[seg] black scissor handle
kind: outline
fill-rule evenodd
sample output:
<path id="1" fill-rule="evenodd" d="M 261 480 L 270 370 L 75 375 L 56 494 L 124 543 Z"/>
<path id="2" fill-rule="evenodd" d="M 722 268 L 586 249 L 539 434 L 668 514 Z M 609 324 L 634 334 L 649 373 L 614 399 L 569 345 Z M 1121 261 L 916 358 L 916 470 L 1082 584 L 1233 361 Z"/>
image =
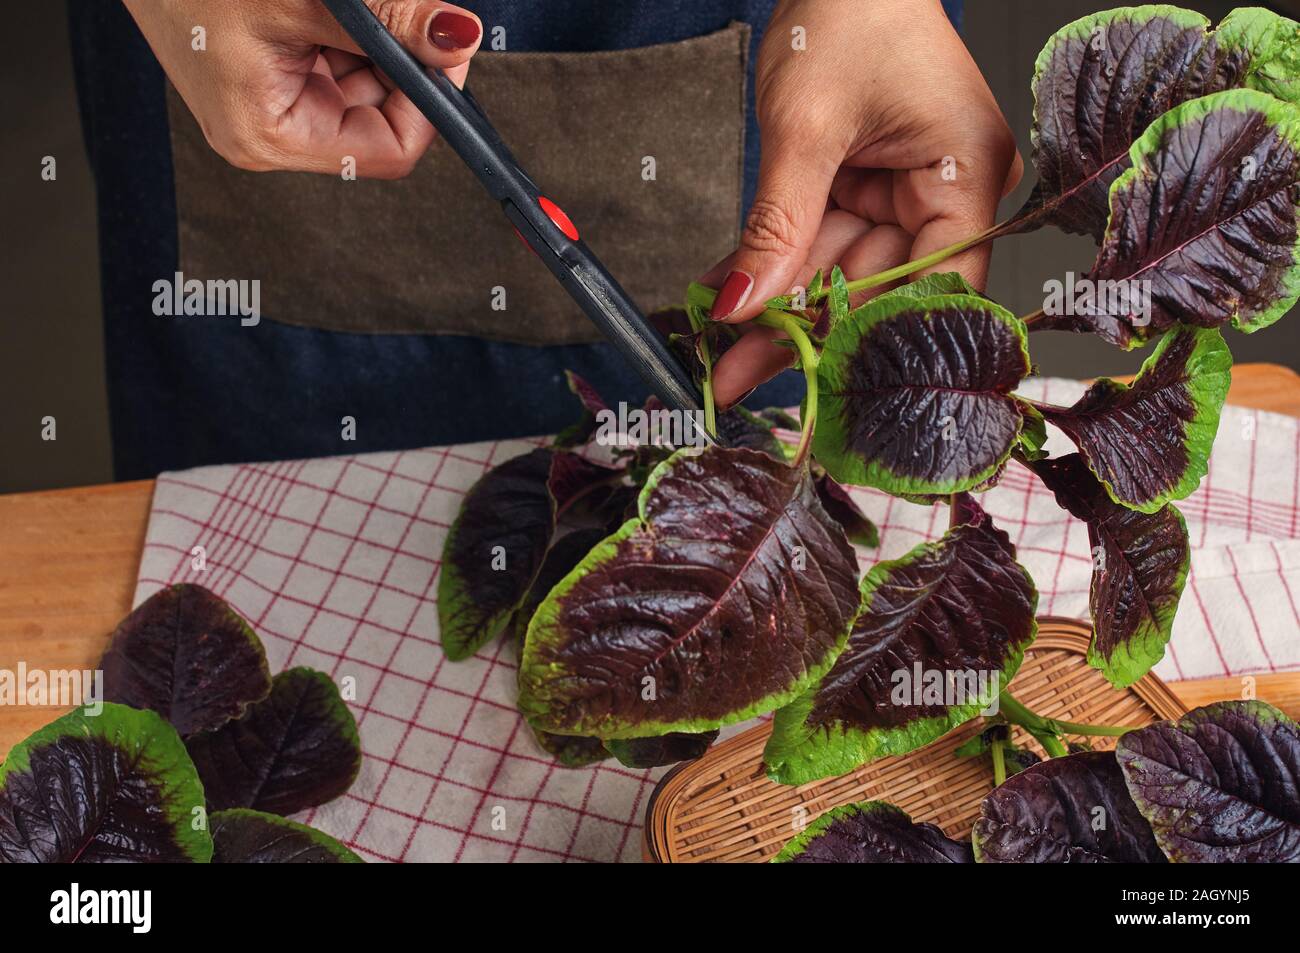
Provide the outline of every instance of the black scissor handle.
<path id="1" fill-rule="evenodd" d="M 363 0 L 321 0 L 367 56 L 409 97 L 501 206 L 523 240 L 537 253 L 568 293 L 668 407 L 697 416 L 703 401 L 690 375 L 625 292 L 581 239 L 577 229 L 558 205 L 545 197 L 516 161 L 476 102 L 439 71 L 426 68 L 383 26 Z"/>

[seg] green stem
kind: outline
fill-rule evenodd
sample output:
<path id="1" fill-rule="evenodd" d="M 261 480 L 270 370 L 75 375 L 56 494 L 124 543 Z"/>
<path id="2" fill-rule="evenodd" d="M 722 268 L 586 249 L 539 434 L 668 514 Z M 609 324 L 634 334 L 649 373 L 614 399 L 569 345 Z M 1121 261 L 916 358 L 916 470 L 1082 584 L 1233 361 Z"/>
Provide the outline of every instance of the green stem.
<path id="1" fill-rule="evenodd" d="M 799 353 L 806 381 L 807 391 L 802 414 L 800 440 L 792 464 L 797 467 L 805 460 L 810 449 L 818 409 L 818 391 L 817 372 L 820 356 L 806 332 L 794 315 L 781 312 L 766 312 L 755 319 L 755 323 L 781 330 L 793 341 Z"/>
<path id="2" fill-rule="evenodd" d="M 1102 736 L 1119 737 L 1135 729 L 1127 726 L 1095 725 L 1083 724 L 1057 720 L 1053 720 L 1053 724 L 1059 728 L 1063 734 L 1086 736 Z"/>
<path id="3" fill-rule="evenodd" d="M 1030 730 L 1030 734 L 1038 741 L 1048 755 L 1053 758 L 1068 756 L 1068 750 L 1058 737 L 1048 732 Z"/>
<path id="4" fill-rule="evenodd" d="M 1105 736 L 1118 737 L 1133 729 L 1125 726 L 1091 725 L 1048 718 L 1037 714 L 1026 707 L 1007 692 L 1002 692 L 999 698 L 999 711 L 1010 723 L 1020 725 L 1032 733 L 1037 732 L 1058 736 L 1064 734 L 1087 736 Z"/>
<path id="5" fill-rule="evenodd" d="M 991 751 L 993 766 L 995 788 L 1000 786 L 1006 781 L 1006 767 L 1004 755 L 1004 748 L 1005 742 L 1001 739 L 994 739 L 991 744 Z"/>
<path id="6" fill-rule="evenodd" d="M 1011 220 L 995 225 L 975 235 L 938 250 L 928 255 L 867 277 L 847 282 L 846 287 L 850 295 L 885 285 L 940 263 L 962 252 L 999 237 L 1018 222 Z M 816 303 L 829 295 L 829 286 L 816 294 L 807 296 L 808 304 Z M 785 299 L 780 299 L 783 304 L 789 304 Z"/>
<path id="7" fill-rule="evenodd" d="M 999 697 L 999 713 L 1004 716 L 1009 723 L 1016 724 L 1031 730 L 1047 730 L 1047 720 L 1038 715 L 1019 702 L 1009 692 L 1003 691 Z"/>
<path id="8" fill-rule="evenodd" d="M 705 428 L 710 435 L 717 437 L 717 413 L 712 381 L 713 371 L 713 364 L 707 336 L 702 335 L 699 339 L 698 352 L 705 369 L 702 385 L 702 390 L 704 406 Z"/>

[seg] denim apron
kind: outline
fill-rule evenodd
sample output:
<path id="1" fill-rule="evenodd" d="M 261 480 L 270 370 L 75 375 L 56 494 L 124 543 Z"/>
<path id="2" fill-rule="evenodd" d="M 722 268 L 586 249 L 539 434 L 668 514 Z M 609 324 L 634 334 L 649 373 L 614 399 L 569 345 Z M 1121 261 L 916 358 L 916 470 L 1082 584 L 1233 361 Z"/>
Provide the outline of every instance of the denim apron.
<path id="1" fill-rule="evenodd" d="M 610 400 L 642 401 L 647 390 L 512 235 L 502 215 L 449 151 L 434 147 L 407 181 L 396 183 L 234 170 L 211 152 L 120 2 L 69 0 L 73 50 L 85 138 L 97 185 L 105 341 L 115 473 L 122 480 L 205 464 L 322 456 L 557 432 L 576 416 L 562 376 L 567 368 L 590 380 Z M 753 57 L 776 0 L 467 0 L 486 28 L 483 49 L 471 68 L 470 86 L 526 169 L 576 220 L 585 238 L 645 310 L 673 304 L 691 279 L 733 248 L 756 181 L 759 138 L 753 111 Z M 256 281 L 259 319 L 169 314 L 159 304 L 158 282 Z M 798 403 L 802 380 L 789 372 L 763 387 L 747 402 L 753 406 Z"/>

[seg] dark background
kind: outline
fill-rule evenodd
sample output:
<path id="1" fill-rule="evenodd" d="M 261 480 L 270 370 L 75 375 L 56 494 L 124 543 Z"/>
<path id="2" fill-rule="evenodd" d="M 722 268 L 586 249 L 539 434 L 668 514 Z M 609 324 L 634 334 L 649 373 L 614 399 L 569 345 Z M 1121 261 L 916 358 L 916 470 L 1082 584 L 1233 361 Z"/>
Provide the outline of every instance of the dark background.
<path id="1" fill-rule="evenodd" d="M 7 130 L 0 156 L 0 216 L 4 237 L 0 275 L 0 492 L 104 482 L 112 479 L 100 323 L 93 187 L 82 149 L 67 41 L 66 10 L 58 0 L 24 4 L 10 41 L 0 89 L 0 112 Z M 1034 60 L 1045 39 L 1060 26 L 1088 13 L 1120 5 L 1101 0 L 967 0 L 964 36 L 1028 156 L 1032 104 L 1030 81 Z M 1005 239 L 996 245 L 989 294 L 1019 315 L 1042 306 L 1042 281 L 1068 270 L 1085 271 L 1095 255 L 1091 241 L 1045 229 L 1028 236 Z M 1145 352 L 1122 353 L 1087 335 L 1044 333 L 1034 335 L 1034 356 L 1043 374 L 1076 377 L 1133 372 Z M 1229 334 L 1236 361 L 1272 361 L 1300 368 L 1300 325 L 1289 317 L 1260 335 Z M 1236 4 L 1225 2 L 1183 2 L 1216 22 Z M 42 156 L 58 158 L 58 182 L 43 182 L 38 175 Z M 1032 173 L 1004 205 L 1004 216 L 1020 207 L 1034 179 Z M 40 441 L 40 420 L 48 414 L 58 418 L 58 441 Z M 1275 6 L 1296 17 L 1296 2 L 1281 2 Z"/>

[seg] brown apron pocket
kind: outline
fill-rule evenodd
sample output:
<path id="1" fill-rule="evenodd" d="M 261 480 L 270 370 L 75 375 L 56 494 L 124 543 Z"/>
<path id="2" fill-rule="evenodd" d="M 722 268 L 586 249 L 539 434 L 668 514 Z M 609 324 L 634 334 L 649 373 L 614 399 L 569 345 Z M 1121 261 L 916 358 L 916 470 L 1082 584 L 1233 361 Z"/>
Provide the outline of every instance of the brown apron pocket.
<path id="1" fill-rule="evenodd" d="M 514 233 L 501 211 L 450 149 L 436 143 L 409 178 L 395 182 L 292 173 L 249 173 L 230 167 L 213 151 L 177 94 L 169 89 L 181 270 L 187 279 L 260 279 L 261 310 L 269 320 L 342 332 L 469 335 L 538 346 L 598 341 L 598 333 Z M 470 88 L 524 168 L 575 221 L 583 237 L 642 308 L 649 310 L 678 302 L 692 278 L 736 247 L 743 177 L 748 25 L 735 24 L 703 38 L 630 50 L 587 53 L 479 53 L 471 69 Z"/>

